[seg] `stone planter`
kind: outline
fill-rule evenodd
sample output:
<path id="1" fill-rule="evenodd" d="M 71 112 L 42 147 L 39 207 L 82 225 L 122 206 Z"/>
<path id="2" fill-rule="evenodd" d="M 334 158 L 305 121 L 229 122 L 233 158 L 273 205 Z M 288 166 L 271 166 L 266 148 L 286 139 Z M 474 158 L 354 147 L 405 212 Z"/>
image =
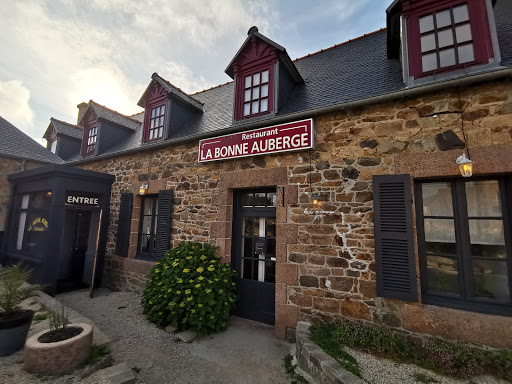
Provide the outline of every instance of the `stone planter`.
<path id="1" fill-rule="evenodd" d="M 69 327 L 78 327 L 84 329 L 80 334 L 69 339 L 57 342 L 47 343 L 42 343 L 38 341 L 39 337 L 50 331 L 48 330 L 43 331 L 34 335 L 27 340 L 24 351 L 24 368 L 26 372 L 39 374 L 54 375 L 66 374 L 73 371 L 88 357 L 92 344 L 93 330 L 91 325 L 83 323 L 77 323 L 75 324 L 70 324 Z"/>
<path id="2" fill-rule="evenodd" d="M 34 313 L 32 310 L 22 310 L 14 312 L 9 318 L 5 317 L 0 318 L 0 356 L 6 356 L 14 353 L 22 349 L 25 344 L 26 338 L 29 331 Z"/>

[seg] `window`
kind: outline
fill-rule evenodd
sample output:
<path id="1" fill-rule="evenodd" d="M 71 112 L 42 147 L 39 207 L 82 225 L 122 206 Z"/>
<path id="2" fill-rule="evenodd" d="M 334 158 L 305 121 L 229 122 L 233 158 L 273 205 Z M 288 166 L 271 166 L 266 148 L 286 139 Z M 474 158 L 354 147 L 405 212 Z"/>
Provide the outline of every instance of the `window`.
<path id="1" fill-rule="evenodd" d="M 420 40 L 422 59 L 422 68 L 423 72 L 435 71 L 439 68 L 443 68 L 475 61 L 475 56 L 473 40 L 467 3 L 456 6 L 423 16 L 419 18 Z"/>
<path id="2" fill-rule="evenodd" d="M 139 238 L 138 252 L 140 256 L 152 257 L 154 256 L 156 241 L 157 220 L 158 210 L 158 195 L 149 195 L 142 198 Z"/>
<path id="3" fill-rule="evenodd" d="M 244 77 L 244 102 L 243 115 L 246 116 L 267 112 L 269 107 L 268 100 L 269 102 L 269 70 L 266 70 Z"/>
<path id="4" fill-rule="evenodd" d="M 87 140 L 86 150 L 86 154 L 90 154 L 94 152 L 96 144 L 97 138 L 97 132 L 98 128 L 96 125 L 95 127 L 91 127 L 88 131 Z"/>
<path id="5" fill-rule="evenodd" d="M 424 182 L 416 185 L 418 229 L 418 246 L 420 255 L 423 302 L 487 312 L 512 314 L 511 299 L 511 273 L 510 214 L 507 205 L 507 184 L 511 180 L 503 179 L 484 179 L 429 182 Z"/>
<path id="6" fill-rule="evenodd" d="M 40 191 L 21 195 L 17 195 L 15 204 L 16 210 L 16 235 L 14 243 L 15 250 L 31 256 L 40 257 L 40 253 L 43 252 L 49 225 L 48 219 L 52 193 L 49 191 Z"/>
<path id="7" fill-rule="evenodd" d="M 164 130 L 165 110 L 165 104 L 151 109 L 151 113 L 150 117 L 148 139 L 147 141 L 150 141 L 160 139 L 163 137 Z"/>
<path id="8" fill-rule="evenodd" d="M 58 140 L 53 140 L 55 141 L 51 142 L 50 149 L 51 152 L 55 154 L 56 153 L 57 141 Z"/>

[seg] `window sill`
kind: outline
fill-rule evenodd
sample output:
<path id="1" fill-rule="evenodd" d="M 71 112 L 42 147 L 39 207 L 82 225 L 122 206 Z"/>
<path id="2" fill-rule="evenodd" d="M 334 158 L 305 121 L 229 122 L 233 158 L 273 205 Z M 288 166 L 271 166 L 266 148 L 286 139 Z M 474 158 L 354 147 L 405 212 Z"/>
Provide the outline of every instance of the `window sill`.
<path id="1" fill-rule="evenodd" d="M 134 259 L 139 260 L 151 262 L 157 262 L 161 260 L 161 259 L 155 256 L 145 255 L 140 254 L 136 254 L 134 258 Z"/>
<path id="2" fill-rule="evenodd" d="M 422 303 L 439 307 L 446 307 L 455 309 L 481 313 L 491 315 L 512 316 L 512 304 L 495 304 L 478 301 L 464 301 L 456 299 L 432 295 L 423 295 L 422 299 Z"/>

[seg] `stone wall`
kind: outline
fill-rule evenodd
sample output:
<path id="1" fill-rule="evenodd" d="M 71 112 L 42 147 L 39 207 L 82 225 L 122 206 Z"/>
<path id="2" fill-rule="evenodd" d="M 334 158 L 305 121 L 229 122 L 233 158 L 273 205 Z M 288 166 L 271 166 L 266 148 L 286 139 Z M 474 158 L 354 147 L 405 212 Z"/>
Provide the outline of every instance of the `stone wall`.
<path id="1" fill-rule="evenodd" d="M 106 280 L 117 288 L 140 290 L 151 264 L 114 256 L 120 192 L 136 191 L 141 183 L 149 180 L 150 193 L 166 188 L 175 190 L 171 241 L 173 245 L 185 240 L 216 242 L 225 261 L 229 261 L 231 244 L 232 193 L 235 188 L 278 185 L 279 196 L 278 209 L 276 285 L 276 335 L 286 337 L 299 319 L 308 321 L 329 320 L 341 317 L 357 318 L 420 332 L 451 336 L 462 340 L 503 346 L 503 335 L 498 332 L 498 324 L 512 330 L 510 318 L 473 313 L 376 298 L 373 223 L 372 175 L 408 173 L 415 177 L 460 175 L 454 160 L 462 153 L 466 134 L 474 164 L 474 173 L 512 172 L 512 82 L 508 80 L 498 83 L 479 85 L 354 109 L 314 117 L 316 140 L 315 150 L 210 163 L 197 163 L 198 141 L 165 148 L 86 163 L 81 167 L 117 175 L 112 190 L 112 202 L 107 251 Z M 309 199 L 310 181 L 313 192 L 321 192 L 324 213 L 319 215 L 309 214 L 313 207 Z M 132 225 L 131 258 L 135 252 L 139 211 L 136 198 Z M 448 328 L 436 324 L 445 320 L 448 313 L 451 324 L 463 324 L 471 318 L 466 328 L 453 326 Z M 469 331 L 468 326 L 478 327 L 481 337 Z"/>

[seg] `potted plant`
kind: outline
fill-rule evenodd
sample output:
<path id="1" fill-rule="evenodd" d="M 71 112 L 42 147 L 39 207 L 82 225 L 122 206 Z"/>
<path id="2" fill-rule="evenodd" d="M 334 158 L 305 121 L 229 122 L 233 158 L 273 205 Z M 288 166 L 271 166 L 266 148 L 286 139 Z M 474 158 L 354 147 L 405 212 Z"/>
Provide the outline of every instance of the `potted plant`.
<path id="1" fill-rule="evenodd" d="M 27 340 L 24 351 L 24 368 L 27 372 L 32 373 L 51 375 L 57 375 L 70 373 L 74 371 L 89 355 L 92 344 L 93 333 L 93 329 L 91 325 L 84 323 L 76 323 L 70 324 L 68 317 L 68 311 L 63 305 L 60 312 L 50 311 L 50 329 L 45 330 L 34 335 Z"/>
<path id="2" fill-rule="evenodd" d="M 40 286 L 27 284 L 31 271 L 20 265 L 14 265 L 1 268 L 0 271 L 0 341 L 0 356 L 7 356 L 23 348 L 27 335 L 29 331 L 34 313 L 34 310 L 25 310 L 18 308 L 22 301 L 34 295 L 36 291 L 40 289 Z"/>

